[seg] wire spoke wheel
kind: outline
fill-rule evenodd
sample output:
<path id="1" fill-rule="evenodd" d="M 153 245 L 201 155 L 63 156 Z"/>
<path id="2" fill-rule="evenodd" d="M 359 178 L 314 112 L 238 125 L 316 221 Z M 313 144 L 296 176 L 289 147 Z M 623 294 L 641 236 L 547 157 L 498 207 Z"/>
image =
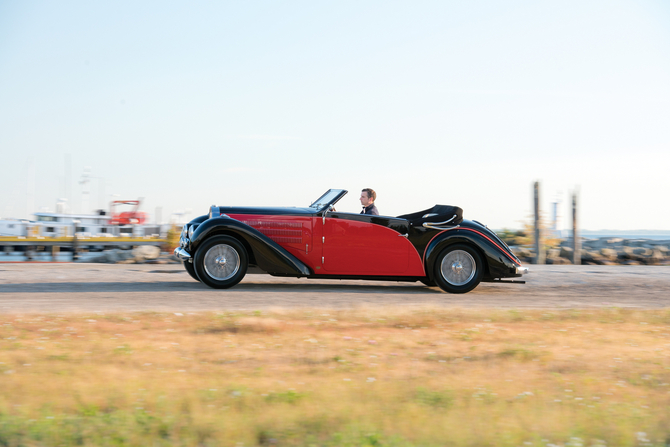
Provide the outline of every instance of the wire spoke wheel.
<path id="1" fill-rule="evenodd" d="M 208 238 L 197 250 L 193 262 L 197 276 L 204 284 L 214 288 L 228 288 L 233 286 L 240 282 L 247 272 L 248 264 L 248 256 L 245 247 L 236 238 L 221 235 Z"/>
<path id="2" fill-rule="evenodd" d="M 229 245 L 223 244 L 212 246 L 205 254 L 204 259 L 204 268 L 207 274 L 214 279 L 220 281 L 224 281 L 233 277 L 239 269 L 240 265 L 240 258 L 238 253 L 234 248 Z"/>
<path id="3" fill-rule="evenodd" d="M 441 265 L 441 272 L 444 279 L 450 284 L 456 286 L 462 286 L 468 283 L 475 276 L 477 269 L 475 261 L 471 255 L 467 252 L 462 250 L 453 250 L 446 255 L 442 260 Z"/>
<path id="4" fill-rule="evenodd" d="M 467 244 L 454 244 L 446 248 L 440 253 L 435 261 L 433 278 L 437 285 L 443 290 L 450 293 L 465 293 L 475 288 L 481 281 L 484 275 L 485 265 L 477 249 Z"/>

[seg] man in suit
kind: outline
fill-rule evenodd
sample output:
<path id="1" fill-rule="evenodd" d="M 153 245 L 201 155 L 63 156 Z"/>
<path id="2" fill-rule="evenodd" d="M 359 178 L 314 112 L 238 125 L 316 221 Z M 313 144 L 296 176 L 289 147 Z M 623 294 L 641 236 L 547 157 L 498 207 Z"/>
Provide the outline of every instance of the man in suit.
<path id="1" fill-rule="evenodd" d="M 363 207 L 361 214 L 379 215 L 378 209 L 374 203 L 376 199 L 376 195 L 375 191 L 370 188 L 366 188 L 362 190 L 360 200 Z"/>

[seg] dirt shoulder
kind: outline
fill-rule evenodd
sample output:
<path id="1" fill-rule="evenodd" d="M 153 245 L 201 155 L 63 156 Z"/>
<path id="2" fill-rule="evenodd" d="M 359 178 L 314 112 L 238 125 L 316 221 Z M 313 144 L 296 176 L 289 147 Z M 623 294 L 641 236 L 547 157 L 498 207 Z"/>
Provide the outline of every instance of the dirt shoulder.
<path id="1" fill-rule="evenodd" d="M 506 308 L 582 308 L 605 307 L 661 308 L 670 306 L 670 266 L 532 266 L 525 285 L 483 283 L 470 293 L 459 295 L 447 294 L 419 283 L 363 281 L 317 280 L 272 277 L 268 275 L 247 275 L 242 283 L 230 290 L 214 290 L 192 280 L 181 265 L 40 264 L 0 264 L 0 312 L 119 311 L 178 310 L 255 309 L 306 307 L 350 308 L 364 306 L 432 306 Z"/>

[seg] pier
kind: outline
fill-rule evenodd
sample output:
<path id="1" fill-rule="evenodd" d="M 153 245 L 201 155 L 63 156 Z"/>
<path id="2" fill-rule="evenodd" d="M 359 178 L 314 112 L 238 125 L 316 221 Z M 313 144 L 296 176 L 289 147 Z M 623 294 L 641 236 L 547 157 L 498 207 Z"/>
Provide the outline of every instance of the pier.
<path id="1" fill-rule="evenodd" d="M 1 251 L 7 253 L 15 250 L 20 247 L 24 250 L 28 259 L 32 259 L 32 250 L 45 249 L 51 246 L 51 254 L 54 259 L 61 249 L 72 252 L 74 261 L 78 258 L 78 253 L 92 248 L 103 249 L 149 245 L 161 247 L 167 242 L 167 239 L 155 236 L 135 237 L 84 237 L 80 236 L 68 237 L 45 237 L 41 236 L 33 237 L 11 236 L 13 237 L 0 237 L 0 243 Z"/>
<path id="2" fill-rule="evenodd" d="M 150 245 L 160 246 L 165 243 L 166 239 L 158 237 L 63 237 L 57 238 L 35 237 L 0 237 L 0 246 L 7 246 L 11 247 L 18 246 L 41 246 L 45 247 L 49 246 L 70 247 L 79 246 L 77 247 L 98 246 L 112 247 L 127 246 Z"/>

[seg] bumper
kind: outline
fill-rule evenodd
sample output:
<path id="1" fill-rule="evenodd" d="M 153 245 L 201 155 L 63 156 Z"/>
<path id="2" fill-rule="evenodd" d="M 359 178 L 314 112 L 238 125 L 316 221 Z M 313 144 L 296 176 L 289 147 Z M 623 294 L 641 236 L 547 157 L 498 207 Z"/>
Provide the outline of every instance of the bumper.
<path id="1" fill-rule="evenodd" d="M 526 267 L 517 266 L 516 269 L 516 274 L 520 276 L 521 276 L 528 273 L 529 271 L 530 270 Z"/>
<path id="2" fill-rule="evenodd" d="M 191 262 L 192 257 L 191 256 L 187 251 L 180 247 L 177 247 L 174 251 L 174 255 L 178 257 L 181 260 L 187 262 Z"/>

